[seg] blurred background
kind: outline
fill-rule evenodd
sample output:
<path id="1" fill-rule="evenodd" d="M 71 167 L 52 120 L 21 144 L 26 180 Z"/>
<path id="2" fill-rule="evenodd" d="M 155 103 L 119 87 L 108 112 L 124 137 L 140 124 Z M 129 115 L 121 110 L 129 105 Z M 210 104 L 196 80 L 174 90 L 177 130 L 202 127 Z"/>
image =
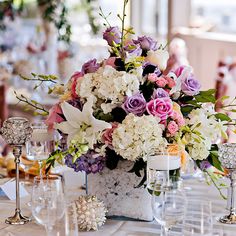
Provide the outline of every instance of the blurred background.
<path id="1" fill-rule="evenodd" d="M 99 14 L 101 7 L 105 16 L 112 12 L 108 19 L 111 25 L 120 25 L 120 21 L 116 15 L 122 11 L 123 0 L 114 1 L 106 0 L 12 0 L 5 1 L 0 0 L 0 119 L 4 120 L 9 116 L 18 115 L 32 118 L 33 111 L 24 109 L 23 105 L 17 103 L 14 92 L 38 101 L 49 107 L 55 103 L 55 97 L 47 95 L 47 89 L 43 87 L 34 91 L 35 83 L 22 80 L 18 74 L 29 77 L 31 72 L 39 74 L 52 74 L 57 75 L 62 83 L 66 82 L 74 72 L 79 70 L 84 62 L 92 58 L 100 60 L 108 55 L 106 43 L 102 38 L 103 26 L 104 21 Z M 219 96 L 230 94 L 235 96 L 236 80 L 236 63 L 235 59 L 236 53 L 236 1 L 228 0 L 216 0 L 212 1 L 196 0 L 130 0 L 128 8 L 126 26 L 133 26 L 137 35 L 145 34 L 155 38 L 164 45 L 168 44 L 170 56 L 168 69 L 172 69 L 181 64 L 190 64 L 194 69 L 195 76 L 202 82 L 202 89 L 216 88 Z"/>

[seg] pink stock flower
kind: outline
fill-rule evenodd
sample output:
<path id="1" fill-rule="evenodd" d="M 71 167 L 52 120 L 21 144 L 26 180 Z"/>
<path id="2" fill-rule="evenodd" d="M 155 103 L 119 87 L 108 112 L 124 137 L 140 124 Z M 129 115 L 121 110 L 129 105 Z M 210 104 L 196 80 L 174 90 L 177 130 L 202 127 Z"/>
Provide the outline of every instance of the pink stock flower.
<path id="1" fill-rule="evenodd" d="M 82 78 L 84 75 L 84 73 L 80 72 L 75 72 L 71 77 L 71 83 L 72 81 L 71 86 L 71 93 L 73 98 L 78 98 L 78 96 L 76 92 L 76 86 L 79 78 Z"/>
<path id="2" fill-rule="evenodd" d="M 116 58 L 117 57 L 109 57 L 109 58 L 105 60 L 105 65 L 108 65 L 114 68 L 116 68 L 115 62 Z"/>
<path id="3" fill-rule="evenodd" d="M 61 107 L 59 103 L 57 103 L 49 110 L 49 114 L 45 122 L 48 126 L 50 130 L 51 128 L 52 130 L 54 123 L 60 123 L 64 121 L 64 119 L 62 117 L 63 113 Z"/>
<path id="4" fill-rule="evenodd" d="M 180 75 L 181 75 L 185 67 L 186 66 L 179 66 L 174 72 L 178 78 Z"/>
<path id="5" fill-rule="evenodd" d="M 177 119 L 176 117 L 176 121 L 179 127 L 181 127 L 185 125 L 185 121 L 183 117 L 183 116 L 178 114 Z"/>
<path id="6" fill-rule="evenodd" d="M 170 121 L 167 126 L 167 129 L 171 136 L 174 136 L 179 129 L 179 127 L 175 121 Z"/>
<path id="7" fill-rule="evenodd" d="M 148 74 L 148 80 L 152 82 L 156 82 L 158 79 L 157 75 L 155 73 L 152 73 Z"/>
<path id="8" fill-rule="evenodd" d="M 166 76 L 165 78 L 167 82 L 167 84 L 169 88 L 173 88 L 176 84 L 174 80 L 174 79 L 171 78 Z"/>
<path id="9" fill-rule="evenodd" d="M 146 107 L 148 114 L 159 117 L 161 120 L 165 120 L 172 115 L 173 111 L 173 104 L 170 98 L 169 97 L 165 97 L 163 98 L 159 98 L 152 100 L 149 102 L 148 102 Z"/>
<path id="10" fill-rule="evenodd" d="M 156 84 L 157 86 L 162 87 L 162 88 L 166 86 L 168 82 L 167 81 L 164 77 L 159 77 L 158 79 L 157 77 Z"/>
<path id="11" fill-rule="evenodd" d="M 106 129 L 102 136 L 102 141 L 106 144 L 110 146 L 112 145 L 112 135 L 114 131 L 118 126 L 118 123 L 114 122 L 113 124 L 112 122 L 112 128 L 108 129 Z"/>

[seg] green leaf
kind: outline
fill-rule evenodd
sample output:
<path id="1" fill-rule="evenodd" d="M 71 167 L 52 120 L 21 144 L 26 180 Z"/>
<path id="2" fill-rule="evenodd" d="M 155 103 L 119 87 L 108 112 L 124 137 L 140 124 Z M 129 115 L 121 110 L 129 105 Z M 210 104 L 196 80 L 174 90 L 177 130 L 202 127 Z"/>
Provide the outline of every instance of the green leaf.
<path id="1" fill-rule="evenodd" d="M 188 115 L 194 108 L 195 110 L 195 107 L 191 105 L 185 105 L 187 106 L 183 106 L 181 107 L 181 111 L 185 116 Z"/>
<path id="2" fill-rule="evenodd" d="M 227 95 L 221 97 L 217 100 L 222 102 L 230 98 L 230 96 L 225 96 Z"/>
<path id="3" fill-rule="evenodd" d="M 209 159 L 208 157 L 210 163 L 216 168 L 221 171 L 223 171 L 222 166 L 221 168 L 221 163 L 218 158 L 218 152 L 216 151 L 210 151 Z"/>
<path id="4" fill-rule="evenodd" d="M 227 115 L 222 113 L 218 113 L 216 114 L 215 115 L 216 119 L 218 119 L 222 121 L 231 121 L 231 118 Z"/>

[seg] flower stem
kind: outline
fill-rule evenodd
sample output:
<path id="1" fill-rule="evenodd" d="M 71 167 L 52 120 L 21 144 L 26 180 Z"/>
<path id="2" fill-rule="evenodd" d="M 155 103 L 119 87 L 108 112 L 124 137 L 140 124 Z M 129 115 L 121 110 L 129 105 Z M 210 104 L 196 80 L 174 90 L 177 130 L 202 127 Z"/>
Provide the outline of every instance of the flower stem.
<path id="1" fill-rule="evenodd" d="M 215 181 L 210 174 L 206 171 L 207 174 L 210 178 L 212 182 L 219 192 L 222 198 L 225 200 L 228 198 L 224 196 L 221 190 L 218 186 Z"/>
<path id="2" fill-rule="evenodd" d="M 121 21 L 122 21 L 122 25 L 121 38 L 121 45 L 122 55 L 123 53 L 124 39 L 125 25 L 125 21 L 126 13 L 125 15 L 126 10 L 126 6 L 127 6 L 129 0 L 124 0 L 123 7 L 123 11 Z"/>

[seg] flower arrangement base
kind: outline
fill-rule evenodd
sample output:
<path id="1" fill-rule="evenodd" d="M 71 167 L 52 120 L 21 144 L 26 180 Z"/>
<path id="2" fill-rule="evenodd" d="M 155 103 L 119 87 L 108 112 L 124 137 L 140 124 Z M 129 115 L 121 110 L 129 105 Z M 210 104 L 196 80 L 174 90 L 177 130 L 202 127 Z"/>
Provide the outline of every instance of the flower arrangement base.
<path id="1" fill-rule="evenodd" d="M 124 160 L 119 162 L 117 168 L 111 171 L 110 169 L 104 168 L 102 172 L 96 174 L 92 174 L 88 175 L 88 190 L 89 194 L 96 195 L 99 200 L 103 201 L 106 206 L 108 210 L 107 216 L 116 218 L 119 217 L 125 217 L 138 220 L 152 221 L 153 220 L 151 204 L 151 196 L 148 192 L 144 187 L 135 188 L 141 180 L 141 178 L 132 173 L 127 172 L 133 167 L 133 162 Z"/>

